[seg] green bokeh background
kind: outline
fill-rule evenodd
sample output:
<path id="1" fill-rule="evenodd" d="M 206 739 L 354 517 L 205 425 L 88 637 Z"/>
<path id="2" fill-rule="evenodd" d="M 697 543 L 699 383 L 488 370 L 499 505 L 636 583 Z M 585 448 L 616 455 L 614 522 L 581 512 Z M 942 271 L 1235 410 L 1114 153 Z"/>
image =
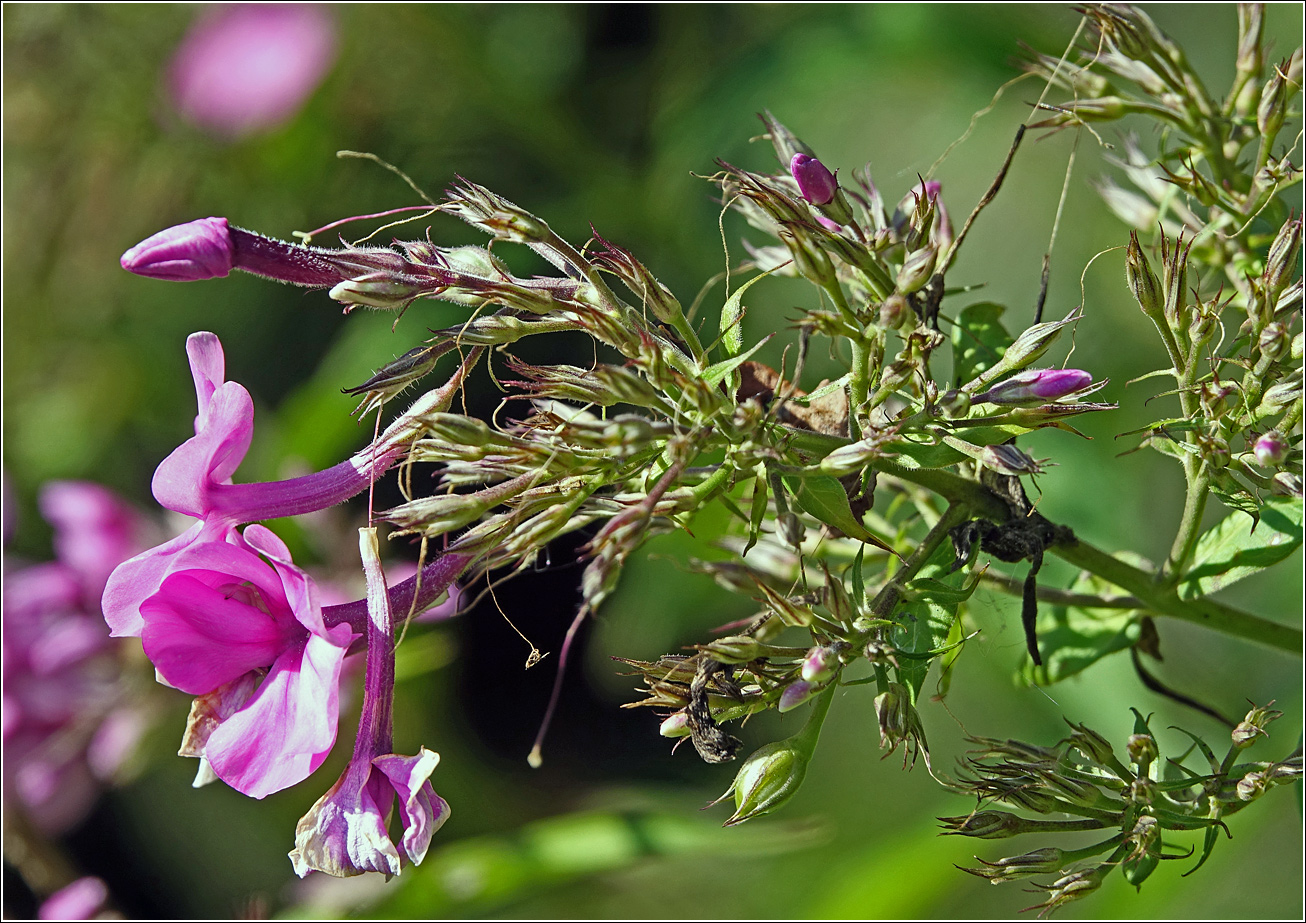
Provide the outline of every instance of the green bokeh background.
<path id="1" fill-rule="evenodd" d="M 195 406 L 182 343 L 192 330 L 214 330 L 226 347 L 228 376 L 254 393 L 259 425 L 240 478 L 260 481 L 331 464 L 366 440 L 341 389 L 462 315 L 453 306 L 421 301 L 401 318 L 361 311 L 344 318 L 328 297 L 241 277 L 178 286 L 129 276 L 116 265 L 126 247 L 168 225 L 214 214 L 276 236 L 413 202 L 410 190 L 372 162 L 336 159 L 336 150 L 370 151 L 399 166 L 434 197 L 457 172 L 536 212 L 578 244 L 594 229 L 634 251 L 686 304 L 725 263 L 709 175 L 716 159 L 769 170 L 772 154 L 754 114 L 767 107 L 837 168 L 868 162 L 887 202 L 899 199 L 1015 73 L 1020 41 L 1055 55 L 1069 40 L 1078 18 L 1069 6 L 810 5 L 337 6 L 341 55 L 326 82 L 291 124 L 258 138 L 225 144 L 184 125 L 170 111 L 161 73 L 198 7 L 21 5 L 4 6 L 4 463 L 21 526 L 12 551 L 48 557 L 49 535 L 35 510 L 36 490 L 49 478 L 91 478 L 148 507 L 152 467 L 188 434 Z M 743 613 L 707 581 L 675 563 L 707 553 L 722 524 L 704 521 L 695 534 L 655 541 L 589 634 L 542 771 L 524 765 L 556 657 L 521 680 L 525 649 L 489 605 L 427 638 L 430 650 L 398 692 L 398 749 L 427 745 L 444 755 L 433 782 L 455 810 L 424 865 L 396 879 L 295 882 L 287 858 L 295 821 L 337 775 L 354 732 L 346 719 L 333 760 L 299 787 L 255 803 L 219 785 L 191 792 L 192 763 L 172 756 L 187 703 L 170 695 L 139 778 L 111 795 L 67 844 L 77 862 L 106 878 L 128 915 L 219 916 L 242 913 L 548 917 L 1004 917 L 1039 900 L 1013 884 L 997 889 L 952 867 L 1009 854 L 997 844 L 937 837 L 933 817 L 970 810 L 925 775 L 879 759 L 869 687 L 850 689 L 837 700 L 803 790 L 778 817 L 723 832 L 724 809 L 696 810 L 730 784 L 733 768 L 704 766 L 686 749 L 669 756 L 650 716 L 618 709 L 634 692 L 609 657 L 656 657 Z M 1042 512 L 1100 546 L 1163 557 L 1182 501 L 1182 478 L 1172 462 L 1113 438 L 1162 414 L 1147 384 L 1123 384 L 1162 362 L 1154 334 L 1128 298 L 1118 249 L 1126 232 L 1099 201 L 1089 181 L 1109 169 L 1095 139 L 1067 132 L 1024 144 L 1000 197 L 981 219 L 949 283 L 986 283 L 980 295 L 1028 318 L 1070 152 L 1077 155 L 1053 260 L 1048 316 L 1085 304 L 1073 364 L 1108 378 L 1121 410 L 1084 423 L 1092 442 L 1044 432 L 1029 447 L 1059 464 L 1040 480 Z M 1050 743 L 1063 736 L 1062 714 L 1123 741 L 1136 707 L 1218 741 L 1220 727 L 1143 690 L 1122 656 L 1047 692 L 1012 683 L 1024 646 L 1009 600 L 980 590 L 976 621 L 983 632 L 962 657 L 947 704 L 923 707 L 936 767 L 951 772 L 965 732 Z M 1301 813 L 1283 791 L 1241 815 L 1202 872 L 1182 879 L 1190 863 L 1166 863 L 1138 895 L 1115 874 L 1095 899 L 1065 908 L 1063 918 L 1301 917 Z M 1164 621 L 1162 676 L 1232 714 L 1275 697 L 1286 714 L 1260 758 L 1284 755 L 1301 731 L 1301 661 Z M 958 223 L 985 190 L 1040 88 L 1031 80 L 1012 87 L 934 174 Z M 1231 78 L 1236 32 L 1232 5 L 1152 7 L 1157 23 L 1182 43 L 1215 93 Z M 508 615 L 542 650 L 556 651 L 564 624 L 535 611 L 574 607 L 577 570 L 558 567 L 518 593 Z M 1230 598 L 1253 611 L 1290 622 L 1301 612 L 1300 554 L 1271 576 L 1245 581 Z M 746 337 L 785 329 L 806 288 L 779 280 L 754 287 Z M 1301 8 L 1290 3 L 1269 8 L 1272 57 L 1286 56 L 1300 39 Z M 335 548 L 320 522 L 288 531 L 297 551 L 328 564 Z M 743 732 L 752 747 L 795 731 L 802 713 L 752 722 Z M 437 219 L 431 232 L 439 244 L 476 240 L 458 221 Z M 743 227 L 731 217 L 724 227 L 735 260 Z M 493 403 L 493 385 L 482 376 L 473 387 Z M 782 335 L 762 357 L 778 363 Z M 1049 565 L 1049 583 L 1073 576 Z"/>

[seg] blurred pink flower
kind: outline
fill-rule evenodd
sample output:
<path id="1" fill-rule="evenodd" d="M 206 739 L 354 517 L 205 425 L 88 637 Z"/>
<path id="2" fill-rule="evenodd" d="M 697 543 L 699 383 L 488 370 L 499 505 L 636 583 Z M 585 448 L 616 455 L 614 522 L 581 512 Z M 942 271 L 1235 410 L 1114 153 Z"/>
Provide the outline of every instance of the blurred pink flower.
<path id="1" fill-rule="evenodd" d="M 148 543 L 148 525 L 141 516 L 104 488 L 84 482 L 51 482 L 40 491 L 40 509 L 53 528 L 57 561 L 7 569 L 3 610 L 3 701 L 4 785 L 6 804 L 19 804 L 30 821 L 44 832 L 58 833 L 77 823 L 91 807 L 102 782 L 113 777 L 133 750 L 147 722 L 122 675 L 121 653 L 111 640 L 99 612 L 98 601 L 110 569 Z"/>
<path id="2" fill-rule="evenodd" d="M 178 48 L 169 68 L 170 91 L 176 108 L 186 120 L 213 133 L 234 139 L 274 129 L 294 116 L 326 76 L 336 55 L 336 29 L 331 14 L 317 5 L 250 4 L 218 7 L 200 16 Z"/>
<path id="3" fill-rule="evenodd" d="M 84 877 L 78 879 L 51 895 L 39 908 L 39 919 L 44 920 L 88 920 L 93 918 L 104 906 L 108 899 L 108 888 L 101 879 L 94 877 Z"/>

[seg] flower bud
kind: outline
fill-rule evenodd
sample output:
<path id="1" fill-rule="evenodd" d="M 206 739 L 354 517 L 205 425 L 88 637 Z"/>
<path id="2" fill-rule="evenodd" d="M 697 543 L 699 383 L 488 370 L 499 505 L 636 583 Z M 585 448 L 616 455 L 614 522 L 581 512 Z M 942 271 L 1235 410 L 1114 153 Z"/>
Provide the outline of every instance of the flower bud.
<path id="1" fill-rule="evenodd" d="M 234 254 L 227 218 L 211 217 L 175 226 L 156 233 L 125 252 L 120 259 L 121 267 L 135 274 L 168 281 L 192 281 L 226 277 L 234 266 Z"/>
<path id="2" fill-rule="evenodd" d="M 787 230 L 780 230 L 778 235 L 788 248 L 793 258 L 795 267 L 803 277 L 818 285 L 832 284 L 836 277 L 834 267 L 829 257 L 822 248 L 807 238 L 796 235 Z"/>
<path id="3" fill-rule="evenodd" d="M 1155 738 L 1149 734 L 1135 734 L 1130 736 L 1126 746 L 1130 761 L 1143 772 L 1159 757 L 1159 750 Z"/>
<path id="4" fill-rule="evenodd" d="M 808 757 L 791 739 L 767 744 L 750 755 L 741 767 L 732 786 L 736 810 L 724 825 L 732 826 L 781 808 L 798 791 L 807 770 Z"/>
<path id="5" fill-rule="evenodd" d="M 965 816 L 939 818 L 946 828 L 942 835 L 961 835 L 987 839 L 1007 838 L 1033 829 L 1030 823 L 1018 815 L 1003 811 L 981 811 Z"/>
<path id="6" fill-rule="evenodd" d="M 1236 793 L 1239 800 L 1246 802 L 1252 801 L 1264 794 L 1268 787 L 1268 780 L 1265 772 L 1253 771 L 1245 775 L 1237 784 Z"/>
<path id="7" fill-rule="evenodd" d="M 1142 311 L 1155 321 L 1161 321 L 1163 317 L 1163 303 L 1159 281 L 1153 272 L 1139 244 L 1136 232 L 1131 231 L 1129 244 L 1126 251 L 1126 276 L 1128 285 Z"/>
<path id="8" fill-rule="evenodd" d="M 1294 271 L 1298 268 L 1301 255 L 1303 220 L 1299 217 L 1284 223 L 1269 249 L 1265 270 L 1261 279 L 1268 295 L 1267 300 L 1272 303 L 1281 291 L 1291 282 Z"/>
<path id="9" fill-rule="evenodd" d="M 345 305 L 346 313 L 356 306 L 362 306 L 380 309 L 398 309 L 406 306 L 423 291 L 422 286 L 418 284 L 381 276 L 346 280 L 338 283 L 328 292 L 331 298 Z"/>
<path id="10" fill-rule="evenodd" d="M 801 664 L 801 675 L 803 680 L 810 683 L 822 684 L 828 681 L 834 675 L 840 664 L 838 653 L 833 647 L 825 646 L 812 647 Z"/>
<path id="11" fill-rule="evenodd" d="M 792 710 L 807 701 L 822 690 L 816 683 L 799 680 L 792 683 L 785 688 L 778 703 L 777 709 L 781 714 Z"/>
<path id="12" fill-rule="evenodd" d="M 828 204 L 833 200 L 838 189 L 837 179 L 820 160 L 806 153 L 798 152 L 793 155 L 789 165 L 791 174 L 798 185 L 801 194 L 810 204 L 819 206 Z"/>
<path id="13" fill-rule="evenodd" d="M 1272 431 L 1259 437 L 1256 441 L 1253 449 L 1258 465 L 1268 468 L 1280 466 L 1286 458 L 1289 448 L 1288 443 L 1281 434 Z"/>
<path id="14" fill-rule="evenodd" d="M 1134 804 L 1147 805 L 1153 804 L 1156 799 L 1156 784 L 1150 778 L 1140 777 L 1135 779 L 1130 783 L 1128 791 L 1128 800 Z"/>
<path id="15" fill-rule="evenodd" d="M 1278 361 L 1288 354 L 1291 347 L 1291 339 L 1284 324 L 1275 320 L 1264 327 L 1258 339 L 1258 347 L 1261 357 L 1271 362 Z"/>
<path id="16" fill-rule="evenodd" d="M 1281 128 L 1287 114 L 1289 98 L 1287 83 L 1282 72 L 1276 67 L 1262 90 L 1257 110 L 1257 127 L 1266 144 L 1271 143 Z"/>
<path id="17" fill-rule="evenodd" d="M 1035 875 L 1059 872 L 1066 865 L 1065 854 L 1061 849 L 1054 847 L 1046 847 L 1018 856 L 1004 858 L 994 862 L 979 860 L 988 868 L 980 869 L 963 868 L 963 870 L 997 883 L 1015 880 Z"/>
<path id="18" fill-rule="evenodd" d="M 1001 474 L 1010 475 L 1040 474 L 1043 470 L 1041 462 L 1014 446 L 1002 444 L 985 446 L 978 455 L 978 459 L 983 467 Z"/>
<path id="19" fill-rule="evenodd" d="M 688 725 L 688 715 L 684 710 L 673 713 L 660 724 L 659 732 L 661 736 L 669 738 L 679 738 L 691 735 L 691 731 Z"/>
<path id="20" fill-rule="evenodd" d="M 1204 434 L 1198 434 L 1196 440 L 1201 450 L 1202 457 L 1214 468 L 1221 469 L 1228 467 L 1232 457 L 1227 441 L 1218 435 Z"/>
<path id="21" fill-rule="evenodd" d="M 901 329 L 909 323 L 915 321 L 915 313 L 907 302 L 906 298 L 899 292 L 893 292 L 880 306 L 878 317 L 878 326 L 887 329 Z"/>
<path id="22" fill-rule="evenodd" d="M 1303 484 L 1301 479 L 1295 472 L 1281 471 L 1275 474 L 1271 481 L 1271 491 L 1274 495 L 1303 498 Z"/>
<path id="23" fill-rule="evenodd" d="M 1236 726 L 1231 735 L 1233 746 L 1239 749 L 1244 749 L 1255 743 L 1258 737 L 1266 735 L 1265 728 L 1269 723 L 1282 716 L 1282 712 L 1272 709 L 1273 700 L 1265 707 L 1255 707 L 1247 713 L 1243 721 Z"/>
<path id="24" fill-rule="evenodd" d="M 1073 369 L 1043 369 L 1022 371 L 974 397 L 975 402 L 987 402 L 1000 405 L 1034 405 L 1060 399 L 1082 390 L 1092 383 L 1092 374 L 1085 371 Z"/>
<path id="25" fill-rule="evenodd" d="M 1071 745 L 1100 765 L 1108 766 L 1115 761 L 1114 751 L 1110 743 L 1104 736 L 1085 725 L 1079 725 L 1071 724 L 1073 731 L 1069 739 Z"/>
<path id="26" fill-rule="evenodd" d="M 765 655 L 765 646 L 752 637 L 742 636 L 726 636 L 698 648 L 720 663 L 733 664 L 747 663 Z"/>
<path id="27" fill-rule="evenodd" d="M 930 243 L 908 254 L 896 277 L 895 288 L 897 292 L 905 295 L 918 291 L 928 283 L 933 274 L 938 254 L 938 248 Z"/>

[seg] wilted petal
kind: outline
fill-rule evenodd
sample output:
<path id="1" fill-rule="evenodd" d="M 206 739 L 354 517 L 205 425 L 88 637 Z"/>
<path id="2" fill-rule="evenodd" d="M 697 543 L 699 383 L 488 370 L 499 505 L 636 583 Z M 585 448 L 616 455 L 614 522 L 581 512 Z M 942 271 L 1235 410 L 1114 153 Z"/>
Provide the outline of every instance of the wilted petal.
<path id="1" fill-rule="evenodd" d="M 451 810 L 448 804 L 436 794 L 428 779 L 440 760 L 439 754 L 422 747 L 417 756 L 409 757 L 392 754 L 375 757 L 372 762 L 387 778 L 397 794 L 403 813 L 404 832 L 401 845 L 404 852 L 414 864 L 420 864 L 425 856 L 434 833 L 448 820 Z"/>

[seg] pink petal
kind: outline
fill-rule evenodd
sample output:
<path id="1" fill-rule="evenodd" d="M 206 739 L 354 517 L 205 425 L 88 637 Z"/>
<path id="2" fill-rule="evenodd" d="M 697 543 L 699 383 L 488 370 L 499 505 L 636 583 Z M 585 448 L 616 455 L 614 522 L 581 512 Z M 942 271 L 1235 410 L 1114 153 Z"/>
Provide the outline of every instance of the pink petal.
<path id="1" fill-rule="evenodd" d="M 286 621 L 269 615 L 231 591 L 236 582 L 224 574 L 228 589 L 209 586 L 194 575 L 199 572 L 187 570 L 167 576 L 158 592 L 140 606 L 145 625 L 142 635 L 144 650 L 160 674 L 170 685 L 193 695 L 202 695 L 252 670 L 270 666 L 289 644 Z"/>
<path id="2" fill-rule="evenodd" d="M 220 726 L 209 738 L 205 753 L 217 775 L 239 792 L 258 799 L 302 781 L 322 764 L 335 741 L 338 718 L 339 693 L 338 684 L 341 665 L 352 636 L 348 626 L 337 626 L 324 637 L 310 636 L 303 651 L 286 651 L 278 660 L 250 703 Z"/>
<path id="3" fill-rule="evenodd" d="M 168 509 L 201 518 L 212 512 L 215 506 L 209 496 L 211 487 L 228 482 L 247 452 L 252 437 L 254 411 L 251 397 L 244 387 L 234 382 L 227 382 L 216 390 L 208 406 L 208 416 L 201 430 L 171 453 L 157 468 L 152 483 L 152 491 L 159 503 Z"/>
<path id="4" fill-rule="evenodd" d="M 206 425 L 209 404 L 215 391 L 225 382 L 225 358 L 222 346 L 217 336 L 210 332 L 202 331 L 191 334 L 187 339 L 186 346 L 196 391 L 198 412 L 194 428 L 197 433 Z"/>
<path id="5" fill-rule="evenodd" d="M 425 856 L 434 833 L 447 821 L 451 813 L 449 805 L 435 793 L 428 779 L 439 761 L 439 755 L 423 747 L 417 756 L 408 757 L 391 754 L 375 757 L 371 763 L 389 779 L 399 799 L 405 828 L 402 840 L 403 851 L 414 864 L 420 864 Z"/>

